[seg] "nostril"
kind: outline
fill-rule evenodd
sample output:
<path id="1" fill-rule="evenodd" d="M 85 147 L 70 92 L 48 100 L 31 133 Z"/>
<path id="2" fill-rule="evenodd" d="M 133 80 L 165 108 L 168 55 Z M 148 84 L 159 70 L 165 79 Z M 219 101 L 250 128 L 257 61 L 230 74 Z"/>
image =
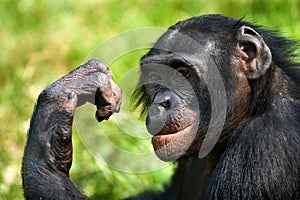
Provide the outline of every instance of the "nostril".
<path id="1" fill-rule="evenodd" d="M 176 106 L 177 106 L 178 102 L 178 98 L 176 94 L 172 91 L 168 89 L 164 89 L 164 90 L 157 91 L 159 92 L 155 95 L 153 102 L 153 105 L 155 105 L 162 108 L 166 110 L 168 110 Z"/>
<path id="2" fill-rule="evenodd" d="M 167 109 L 171 108 L 170 107 L 170 103 L 171 105 L 170 100 L 171 99 L 167 99 L 159 104 L 161 105 L 161 106 Z"/>

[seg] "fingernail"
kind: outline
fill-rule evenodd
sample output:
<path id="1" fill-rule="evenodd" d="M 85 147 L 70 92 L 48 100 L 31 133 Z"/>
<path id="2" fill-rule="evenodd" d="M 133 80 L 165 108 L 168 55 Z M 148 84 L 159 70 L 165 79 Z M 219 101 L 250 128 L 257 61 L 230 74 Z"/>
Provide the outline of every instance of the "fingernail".
<path id="1" fill-rule="evenodd" d="M 71 100 L 75 98 L 75 94 L 72 90 L 68 95 L 68 100 Z"/>

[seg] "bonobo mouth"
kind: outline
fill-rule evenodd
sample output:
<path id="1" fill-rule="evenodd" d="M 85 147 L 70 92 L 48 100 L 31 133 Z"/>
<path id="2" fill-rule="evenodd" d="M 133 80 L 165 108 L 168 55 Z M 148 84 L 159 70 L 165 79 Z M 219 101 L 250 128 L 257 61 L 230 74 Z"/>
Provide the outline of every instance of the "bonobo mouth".
<path id="1" fill-rule="evenodd" d="M 152 141 L 153 143 L 154 139 L 156 141 L 162 140 L 171 139 L 171 140 L 178 136 L 180 134 L 187 134 L 191 131 L 192 125 L 190 125 L 178 131 L 168 132 L 160 132 L 153 136 Z M 161 146 L 156 146 L 155 144 L 155 150 L 157 150 L 161 148 Z"/>
<path id="2" fill-rule="evenodd" d="M 168 135 L 177 134 L 181 132 L 192 125 L 192 121 L 190 122 L 183 127 L 176 127 L 174 126 L 167 128 L 166 127 L 162 128 L 163 129 L 158 132 L 159 133 L 154 134 L 154 136 L 164 136 Z"/>
<path id="3" fill-rule="evenodd" d="M 149 110 L 146 120 L 146 126 L 149 133 L 153 135 L 152 144 L 156 154 L 161 160 L 166 161 L 174 161 L 186 154 L 188 149 L 194 140 L 197 134 L 198 124 L 198 120 L 197 113 L 194 109 L 174 107 L 175 108 L 167 110 L 165 107 L 159 105 L 153 104 Z"/>
<path id="4" fill-rule="evenodd" d="M 167 131 L 162 131 L 153 136 L 152 140 L 152 144 L 154 148 L 156 154 L 161 160 L 166 161 L 174 161 L 176 160 L 185 154 L 187 149 L 189 148 L 195 138 L 197 134 L 198 123 L 195 123 L 196 120 L 192 122 L 189 125 L 184 128 L 180 129 L 177 131 L 165 132 Z"/>

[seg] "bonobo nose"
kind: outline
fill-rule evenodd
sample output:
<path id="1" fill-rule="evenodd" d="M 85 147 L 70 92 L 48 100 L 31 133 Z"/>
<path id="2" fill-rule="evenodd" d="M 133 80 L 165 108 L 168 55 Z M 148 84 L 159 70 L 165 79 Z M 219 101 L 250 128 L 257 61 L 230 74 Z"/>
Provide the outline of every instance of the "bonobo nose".
<path id="1" fill-rule="evenodd" d="M 160 132 L 163 128 L 164 127 L 167 116 L 167 111 L 175 107 L 179 104 L 179 99 L 177 95 L 175 93 L 168 89 L 161 89 L 156 95 L 150 108 L 146 119 L 146 125 L 147 129 L 150 134 L 155 135 Z"/>
<path id="2" fill-rule="evenodd" d="M 170 108 L 171 104 L 171 97 L 169 96 L 161 96 L 163 97 L 155 98 L 153 104 L 156 104 L 163 107 L 164 108 L 168 110 Z"/>
<path id="3" fill-rule="evenodd" d="M 159 91 L 156 95 L 153 101 L 153 104 L 156 104 L 161 106 L 167 110 L 171 109 L 172 108 L 177 106 L 179 102 L 179 99 L 177 95 L 172 91 L 168 89 L 164 89 L 164 90 Z"/>
<path id="4" fill-rule="evenodd" d="M 163 106 L 156 104 L 152 104 L 152 106 L 151 106 L 148 114 L 146 120 L 146 127 L 149 133 L 153 135 L 155 135 L 160 132 L 160 131 L 164 126 L 166 119 L 166 110 Z"/>

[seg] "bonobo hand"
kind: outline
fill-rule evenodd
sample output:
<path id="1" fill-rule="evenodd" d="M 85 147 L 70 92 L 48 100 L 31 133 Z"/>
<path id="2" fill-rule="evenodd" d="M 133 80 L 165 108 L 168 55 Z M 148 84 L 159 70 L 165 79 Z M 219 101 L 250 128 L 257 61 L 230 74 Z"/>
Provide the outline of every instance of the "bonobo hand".
<path id="1" fill-rule="evenodd" d="M 77 97 L 77 102 L 76 107 L 80 106 L 85 103 L 88 102 L 95 104 L 97 108 L 96 116 L 99 122 L 104 119 L 108 119 L 110 115 L 114 112 L 118 112 L 120 107 L 121 101 L 121 92 L 120 88 L 116 85 L 108 68 L 105 64 L 98 60 L 92 59 L 85 64 L 81 66 L 76 69 L 52 84 L 41 93 L 39 99 L 39 103 L 54 104 L 56 108 L 59 107 L 62 109 L 64 104 L 60 104 L 64 101 L 69 101 Z"/>
<path id="2" fill-rule="evenodd" d="M 83 197 L 74 186 L 68 178 L 69 172 L 72 162 L 72 125 L 75 108 L 88 102 L 95 104 L 97 108 L 96 117 L 98 121 L 106 120 L 115 112 L 119 112 L 121 101 L 121 90 L 115 83 L 107 66 L 99 60 L 92 59 L 52 84 L 43 91 L 39 96 L 37 104 L 32 118 L 23 160 L 22 176 L 23 180 L 24 194 L 26 198 L 31 199 L 39 198 L 46 199 L 58 199 L 53 197 L 52 189 L 59 198 L 69 196 L 75 199 L 78 197 Z M 47 185 L 50 194 L 45 193 Z"/>

